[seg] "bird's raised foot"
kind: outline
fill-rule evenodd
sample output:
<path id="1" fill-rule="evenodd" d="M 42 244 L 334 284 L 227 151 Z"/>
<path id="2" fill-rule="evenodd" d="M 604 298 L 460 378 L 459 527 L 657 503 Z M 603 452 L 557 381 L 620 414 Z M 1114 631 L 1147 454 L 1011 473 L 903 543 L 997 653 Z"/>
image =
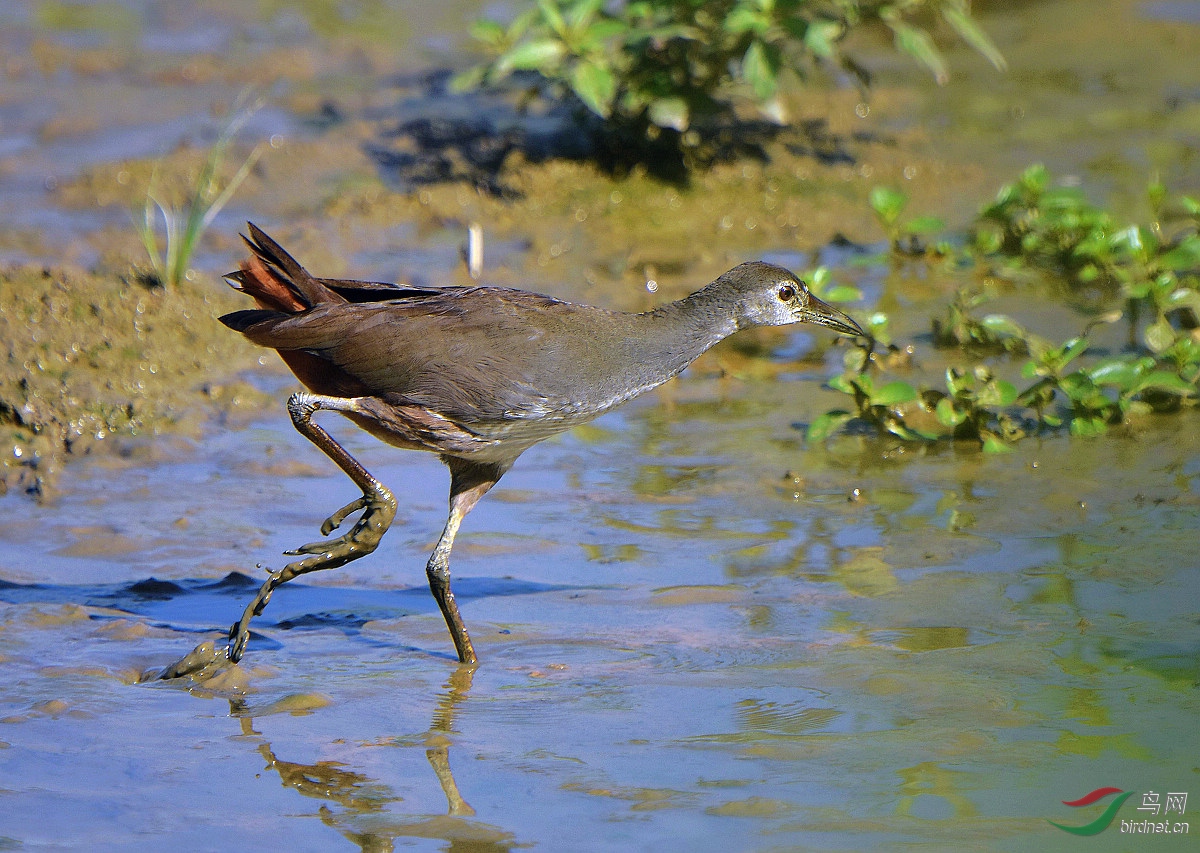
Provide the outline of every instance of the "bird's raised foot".
<path id="1" fill-rule="evenodd" d="M 249 626 L 252 619 L 263 611 L 277 587 L 301 574 L 338 567 L 374 551 L 396 514 L 396 501 L 390 490 L 374 481 L 361 498 L 344 507 L 328 519 L 321 527 L 324 534 L 333 529 L 349 514 L 362 508 L 364 512 L 352 529 L 341 537 L 307 544 L 296 549 L 285 552 L 290 555 L 308 555 L 285 566 L 268 577 L 253 600 L 246 607 L 239 621 L 230 628 L 226 655 L 234 664 L 242 658 L 249 640 Z"/>
<path id="2" fill-rule="evenodd" d="M 366 494 L 335 512 L 321 524 L 321 534 L 326 536 L 339 527 L 346 517 L 360 510 L 365 510 L 353 528 L 341 537 L 309 543 L 284 552 L 288 555 L 312 555 L 329 556 L 330 564 L 318 568 L 332 568 L 373 551 L 395 517 L 396 502 L 391 492 L 380 485 L 373 493 Z"/>

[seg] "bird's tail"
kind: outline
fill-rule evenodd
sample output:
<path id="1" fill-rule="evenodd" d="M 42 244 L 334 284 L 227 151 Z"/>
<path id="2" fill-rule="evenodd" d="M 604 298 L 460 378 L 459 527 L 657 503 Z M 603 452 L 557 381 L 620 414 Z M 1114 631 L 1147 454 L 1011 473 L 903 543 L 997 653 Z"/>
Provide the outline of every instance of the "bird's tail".
<path id="1" fill-rule="evenodd" d="M 253 254 L 239 269 L 224 276 L 235 288 L 254 298 L 260 308 L 291 314 L 298 313 L 323 303 L 346 303 L 346 298 L 327 287 L 309 273 L 273 239 L 252 223 L 248 223 L 250 237 L 242 236 Z"/>

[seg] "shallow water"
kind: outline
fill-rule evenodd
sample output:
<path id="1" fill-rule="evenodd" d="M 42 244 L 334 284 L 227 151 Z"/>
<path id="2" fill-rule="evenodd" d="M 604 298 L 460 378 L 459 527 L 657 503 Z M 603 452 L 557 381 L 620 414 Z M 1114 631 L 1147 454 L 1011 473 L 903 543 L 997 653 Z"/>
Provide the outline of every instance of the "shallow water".
<path id="1" fill-rule="evenodd" d="M 153 845 L 168 836 L 186 849 L 339 847 L 438 849 L 892 849 L 912 843 L 950 849 L 1058 849 L 1072 839 L 1045 822 L 1084 823 L 1058 803 L 1107 784 L 1141 792 L 1194 787 L 1198 619 L 1195 604 L 1200 458 L 1196 417 L 1165 420 L 1135 441 L 1027 442 L 1008 458 L 952 454 L 882 460 L 886 445 L 847 437 L 824 449 L 800 451 L 789 418 L 797 405 L 766 383 L 728 390 L 694 379 L 676 389 L 694 416 L 667 415 L 653 399 L 601 420 L 595 430 L 533 448 L 469 519 L 455 554 L 456 587 L 483 663 L 476 672 L 459 668 L 420 571 L 442 521 L 446 476 L 434 458 L 386 449 L 343 429 L 349 444 L 402 499 L 397 525 L 374 556 L 275 593 L 237 678 L 194 689 L 133 683 L 142 669 L 164 665 L 233 621 L 251 591 L 236 575 L 313 536 L 317 521 L 354 491 L 278 417 L 251 430 L 217 433 L 177 461 L 80 464 L 74 489 L 53 507 L 4 498 L 0 644 L 5 837 L 30 847 L 86 843 L 91 850 Z"/>
<path id="2" fill-rule="evenodd" d="M 353 486 L 293 430 L 281 406 L 289 386 L 268 370 L 281 404 L 248 429 L 213 426 L 204 439 L 127 443 L 126 454 L 76 461 L 52 504 L 0 497 L 0 848 L 394 850 L 1074 850 L 1191 849 L 1178 838 L 1121 835 L 1119 824 L 1088 840 L 1058 830 L 1097 819 L 1109 800 L 1075 809 L 1061 804 L 1107 785 L 1135 793 L 1118 817 L 1141 820 L 1143 795 L 1199 789 L 1198 750 L 1200 419 L 1195 412 L 1159 418 L 1100 440 L 1027 439 L 1009 456 L 983 457 L 973 448 L 916 448 L 854 435 L 807 447 L 800 427 L 837 400 L 817 384 L 836 370 L 841 351 L 802 331 L 767 339 L 766 379 L 715 378 L 714 364 L 741 365 L 729 348 L 673 384 L 589 426 L 531 449 L 467 520 L 454 551 L 455 588 L 483 663 L 460 669 L 421 570 L 444 521 L 448 474 L 433 456 L 390 450 L 329 416 L 331 429 L 400 499 L 396 524 L 373 556 L 276 591 L 241 667 L 201 685 L 137 683 L 206 639 L 218 639 L 284 550 L 315 539 L 321 519 L 356 495 Z M 279 4 L 250 17 L 248 47 L 231 6 L 213 20 L 153 15 L 136 34 L 146 55 L 113 71 L 58 57 L 77 84 L 55 96 L 70 105 L 105 86 L 151 92 L 154 120 L 129 102 L 107 122 L 45 126 L 32 111 L 31 77 L 10 67 L 0 115 L 3 258 L 38 257 L 60 237 L 84 263 L 125 213 L 59 204 L 45 180 L 107 157 L 140 157 L 179 137 L 190 110 L 231 85 L 200 60 L 192 84 L 153 85 L 164 43 L 199 57 L 223 50 L 243 70 L 257 46 L 299 45 L 321 87 L 370 77 L 375 48 Z M 1120 79 L 1105 77 L 1098 51 L 1064 77 L 964 71 L 962 86 L 920 99 L 907 119 L 939 127 L 935 148 L 975 151 L 998 174 L 1039 154 L 1082 174 L 1086 187 L 1130 193 L 1154 165 L 1182 192 L 1196 189 L 1195 60 L 1158 51 L 1136 78 L 1122 50 Z M 953 284 L 852 266 L 852 256 L 828 250 L 823 257 L 895 316 L 927 317 Z M 1055 51 L 1033 38 L 1081 4 L 1019 3 L 1015 14 L 987 13 L 1012 62 L 1052 69 Z M 459 48 L 451 23 L 472 4 L 441 4 L 428 30 L 383 33 L 412 49 L 402 71 Z M 31 13 L 0 35 L 18 56 L 60 56 L 31 44 L 95 46 L 86 26 L 67 38 Z M 454 240 L 396 224 L 401 241 L 435 246 L 410 260 L 431 277 L 454 258 Z M 1106 5 L 1141 19 L 1192 27 L 1191 4 L 1155 2 Z M 260 131 L 303 134 L 303 122 L 284 106 L 257 116 Z M 1112 17 L 1079 26 L 1118 52 Z M 1060 322 L 1029 305 L 1003 306 L 1031 325 Z M 770 257 L 803 268 L 810 252 L 779 245 Z M 364 276 L 395 261 L 356 247 Z M 1138 83 L 1161 106 L 1139 125 Z M 1016 99 L 1029 121 L 998 138 Z M 912 320 L 897 338 L 920 340 L 926 321 Z M 356 49 L 367 72 L 346 73 Z"/>

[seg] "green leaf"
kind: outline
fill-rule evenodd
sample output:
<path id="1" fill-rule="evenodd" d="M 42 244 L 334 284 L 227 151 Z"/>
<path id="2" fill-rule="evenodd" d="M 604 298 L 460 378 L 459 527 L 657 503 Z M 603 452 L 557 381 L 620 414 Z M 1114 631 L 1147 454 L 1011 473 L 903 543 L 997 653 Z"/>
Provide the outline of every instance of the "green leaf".
<path id="1" fill-rule="evenodd" d="M 604 5 L 605 0 L 576 0 L 568 10 L 565 17 L 568 25 L 571 29 L 577 31 L 587 24 Z"/>
<path id="2" fill-rule="evenodd" d="M 1151 373 L 1142 379 L 1138 386 L 1137 391 L 1154 390 L 1183 396 L 1196 393 L 1197 389 L 1195 385 L 1185 380 L 1176 374 L 1168 371 L 1159 370 Z"/>
<path id="3" fill-rule="evenodd" d="M 836 43 L 840 40 L 843 31 L 842 24 L 837 21 L 822 19 L 818 19 L 809 23 L 804 32 L 803 36 L 804 44 L 813 55 L 823 59 L 831 59 L 837 54 Z"/>
<path id="4" fill-rule="evenodd" d="M 1059 387 L 1067 397 L 1077 404 L 1086 400 L 1092 396 L 1096 390 L 1095 384 L 1084 372 L 1075 372 L 1062 377 L 1059 382 Z"/>
<path id="5" fill-rule="evenodd" d="M 997 405 L 1004 406 L 1010 406 L 1014 404 L 1018 396 L 1018 392 L 1015 386 L 1011 383 L 1005 380 L 996 380 L 991 386 L 995 392 L 995 401 Z"/>
<path id="6" fill-rule="evenodd" d="M 905 226 L 906 231 L 913 234 L 931 234 L 939 232 L 945 227 L 943 220 L 938 217 L 931 215 L 923 215 L 910 220 Z"/>
<path id="7" fill-rule="evenodd" d="M 1020 186 L 1034 196 L 1040 196 L 1048 185 L 1050 178 L 1049 173 L 1044 164 L 1038 163 L 1026 168 L 1019 179 Z"/>
<path id="8" fill-rule="evenodd" d="M 1118 357 L 1104 360 L 1091 367 L 1087 372 L 1092 381 L 1099 385 L 1110 385 L 1119 388 L 1127 388 L 1132 387 L 1134 382 L 1138 380 L 1142 372 L 1138 363 L 1129 361 Z"/>
<path id="9" fill-rule="evenodd" d="M 822 293 L 820 298 L 828 302 L 841 303 L 846 303 L 860 301 L 863 297 L 863 293 L 859 288 L 848 285 L 833 285 L 827 289 Z"/>
<path id="10" fill-rule="evenodd" d="M 603 118 L 608 118 L 611 113 L 612 103 L 616 93 L 617 84 L 614 76 L 610 70 L 590 62 L 579 62 L 571 71 L 571 85 L 573 90 L 592 111 Z"/>
<path id="11" fill-rule="evenodd" d="M 449 82 L 449 88 L 452 93 L 462 93 L 474 90 L 481 86 L 487 75 L 487 69 L 483 66 L 477 66 L 453 75 Z"/>
<path id="12" fill-rule="evenodd" d="M 848 395 L 855 395 L 855 387 L 853 383 L 844 376 L 836 376 L 827 381 L 828 386 L 832 389 Z"/>
<path id="13" fill-rule="evenodd" d="M 831 411 L 816 418 L 808 428 L 806 432 L 806 440 L 810 442 L 818 442 L 823 441 L 841 428 L 855 416 L 850 413 L 843 411 Z"/>
<path id="14" fill-rule="evenodd" d="M 852 347 L 847 349 L 843 356 L 843 365 L 849 370 L 855 372 L 860 372 L 865 368 L 867 361 L 867 352 L 864 348 L 858 347 Z"/>
<path id="15" fill-rule="evenodd" d="M 1077 417 L 1072 420 L 1070 424 L 1070 433 L 1075 436 L 1084 437 L 1095 437 L 1104 434 L 1107 430 L 1107 425 L 1103 418 L 1091 416 Z"/>
<path id="16" fill-rule="evenodd" d="M 1004 440 L 994 434 L 988 432 L 982 434 L 982 449 L 983 453 L 996 454 L 1011 452 L 1013 448 L 1008 445 Z"/>
<path id="17" fill-rule="evenodd" d="M 483 19 L 473 21 L 469 31 L 472 38 L 487 45 L 496 47 L 504 43 L 506 35 L 505 29 L 495 22 Z"/>
<path id="18" fill-rule="evenodd" d="M 935 412 L 937 419 L 944 425 L 952 428 L 957 426 L 966 420 L 968 414 L 958 411 L 954 406 L 952 400 L 948 397 L 943 397 L 936 405 Z"/>
<path id="19" fill-rule="evenodd" d="M 1158 261 L 1161 266 L 1177 272 L 1189 271 L 1200 267 L 1200 240 L 1190 239 L 1182 242 L 1172 250 L 1160 256 Z"/>
<path id="20" fill-rule="evenodd" d="M 908 201 L 908 197 L 901 191 L 885 186 L 875 186 L 869 193 L 869 204 L 885 225 L 890 227 L 895 223 Z"/>
<path id="21" fill-rule="evenodd" d="M 777 74 L 779 67 L 779 51 L 756 38 L 747 49 L 742 59 L 742 74 L 759 100 L 764 101 L 770 98 L 775 92 L 777 84 Z"/>
<path id="22" fill-rule="evenodd" d="M 897 405 L 913 401 L 918 397 L 917 391 L 911 384 L 901 381 L 894 381 L 885 385 L 869 396 L 871 405 L 890 406 Z"/>
<path id="23" fill-rule="evenodd" d="M 1059 368 L 1064 367 L 1081 354 L 1088 348 L 1089 344 L 1086 338 L 1081 337 L 1072 339 L 1065 344 L 1062 349 L 1059 364 Z"/>
<path id="24" fill-rule="evenodd" d="M 513 70 L 533 70 L 548 74 L 558 66 L 565 53 L 565 45 L 560 41 L 553 39 L 539 39 L 515 46 L 497 60 L 497 70 L 503 73 Z"/>
<path id="25" fill-rule="evenodd" d="M 760 35 L 766 32 L 770 25 L 770 20 L 759 11 L 747 5 L 737 5 L 725 18 L 722 25 L 726 32 L 735 35 L 740 35 L 747 32 L 751 32 Z"/>
<path id="26" fill-rule="evenodd" d="M 944 61 L 927 32 L 900 20 L 888 20 L 888 25 L 893 31 L 897 48 L 902 52 L 909 54 L 932 73 L 940 86 L 947 82 L 949 75 Z"/>
<path id="27" fill-rule="evenodd" d="M 998 337 L 1014 337 L 1019 338 L 1024 337 L 1025 332 L 1023 328 L 1011 318 L 1005 315 L 997 314 L 990 314 L 983 317 L 980 321 L 980 325 Z"/>
<path id="28" fill-rule="evenodd" d="M 601 19 L 590 24 L 583 36 L 581 46 L 596 47 L 601 46 L 610 39 L 616 36 L 628 34 L 628 26 L 619 20 Z"/>
<path id="29" fill-rule="evenodd" d="M 1002 71 L 1006 69 L 1006 62 L 1003 56 L 995 45 L 973 20 L 966 9 L 943 6 L 940 11 L 942 16 L 965 42 L 986 58 L 997 69 Z"/>
<path id="30" fill-rule="evenodd" d="M 555 33 L 561 37 L 565 37 L 567 29 L 566 25 L 560 10 L 558 0 L 537 0 L 537 5 L 544 19 Z"/>

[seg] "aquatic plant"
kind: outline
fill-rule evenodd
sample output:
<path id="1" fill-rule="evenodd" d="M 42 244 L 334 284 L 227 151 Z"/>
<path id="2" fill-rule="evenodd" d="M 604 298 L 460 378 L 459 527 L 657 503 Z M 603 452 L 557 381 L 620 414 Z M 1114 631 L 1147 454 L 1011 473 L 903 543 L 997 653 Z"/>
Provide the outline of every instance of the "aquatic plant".
<path id="1" fill-rule="evenodd" d="M 908 196 L 892 187 L 876 186 L 870 192 L 868 201 L 878 221 L 886 232 L 893 251 L 903 254 L 920 254 L 927 250 L 922 238 L 927 235 L 939 232 L 945 227 L 943 220 L 935 216 L 925 215 L 902 221 L 900 217 L 908 203 Z"/>
<path id="2" fill-rule="evenodd" d="M 632 144 L 624 152 L 633 159 L 653 149 L 682 152 L 694 163 L 703 147 L 705 130 L 734 119 L 737 103 L 749 101 L 769 122 L 786 123 L 786 110 L 778 92 L 784 79 L 804 81 L 819 64 L 839 67 L 867 86 L 870 74 L 841 45 L 851 31 L 880 23 L 892 32 L 897 49 L 924 65 L 940 83 L 948 78 L 947 66 L 929 32 L 914 21 L 938 18 L 1000 69 L 1005 65 L 1001 54 L 970 16 L 969 0 L 676 0 L 633 0 L 615 4 L 597 0 L 538 0 L 505 27 L 490 20 L 476 20 L 471 32 L 492 56 L 488 62 L 456 78 L 458 88 L 494 86 L 521 72 L 533 76 L 531 91 L 579 105 L 581 118 L 599 118 L 603 134 Z"/>
<path id="3" fill-rule="evenodd" d="M 1023 389 L 996 377 L 986 361 L 946 369 L 944 389 L 915 385 L 905 380 L 882 381 L 883 361 L 864 348 L 846 354 L 846 373 L 830 381 L 829 386 L 853 398 L 854 408 L 830 410 L 812 421 L 807 437 L 819 441 L 854 421 L 906 440 L 934 440 L 947 437 L 976 439 L 987 452 L 1001 452 L 1028 433 L 1067 426 L 1072 435 L 1095 436 L 1132 415 L 1196 405 L 1200 384 L 1200 203 L 1186 195 L 1171 199 L 1159 181 L 1151 181 L 1146 194 L 1153 219 L 1149 224 L 1118 224 L 1116 216 L 1093 205 L 1077 188 L 1055 186 L 1045 167 L 1036 164 L 998 192 L 996 199 L 983 207 L 964 245 L 948 259 L 953 263 L 1021 283 L 1033 273 L 1050 274 L 1073 288 L 1100 288 L 1116 306 L 1092 319 L 1079 334 L 1057 343 L 1032 333 L 1002 313 L 979 316 L 977 309 L 991 300 L 989 293 L 960 289 L 943 317 L 932 320 L 934 344 L 961 348 L 964 353 L 1007 359 L 1027 357 L 1019 372 L 1028 385 Z M 896 190 L 872 192 L 871 202 L 896 254 L 915 251 L 898 219 L 908 199 Z M 1088 361 L 1092 330 L 1125 319 L 1128 325 L 1128 351 Z M 944 241 L 929 255 L 944 258 L 948 252 Z"/>
<path id="4" fill-rule="evenodd" d="M 192 255 L 204 232 L 248 176 L 263 152 L 263 145 L 256 146 L 227 181 L 222 185 L 221 168 L 229 146 L 239 131 L 260 106 L 262 102 L 255 102 L 247 106 L 235 109 L 233 116 L 208 152 L 184 202 L 178 207 L 170 200 L 164 200 L 157 186 L 158 169 L 156 165 L 142 208 L 133 214 L 134 224 L 151 263 L 152 281 L 159 286 L 177 287 L 189 271 Z M 165 252 L 160 252 L 155 208 L 163 220 Z"/>

